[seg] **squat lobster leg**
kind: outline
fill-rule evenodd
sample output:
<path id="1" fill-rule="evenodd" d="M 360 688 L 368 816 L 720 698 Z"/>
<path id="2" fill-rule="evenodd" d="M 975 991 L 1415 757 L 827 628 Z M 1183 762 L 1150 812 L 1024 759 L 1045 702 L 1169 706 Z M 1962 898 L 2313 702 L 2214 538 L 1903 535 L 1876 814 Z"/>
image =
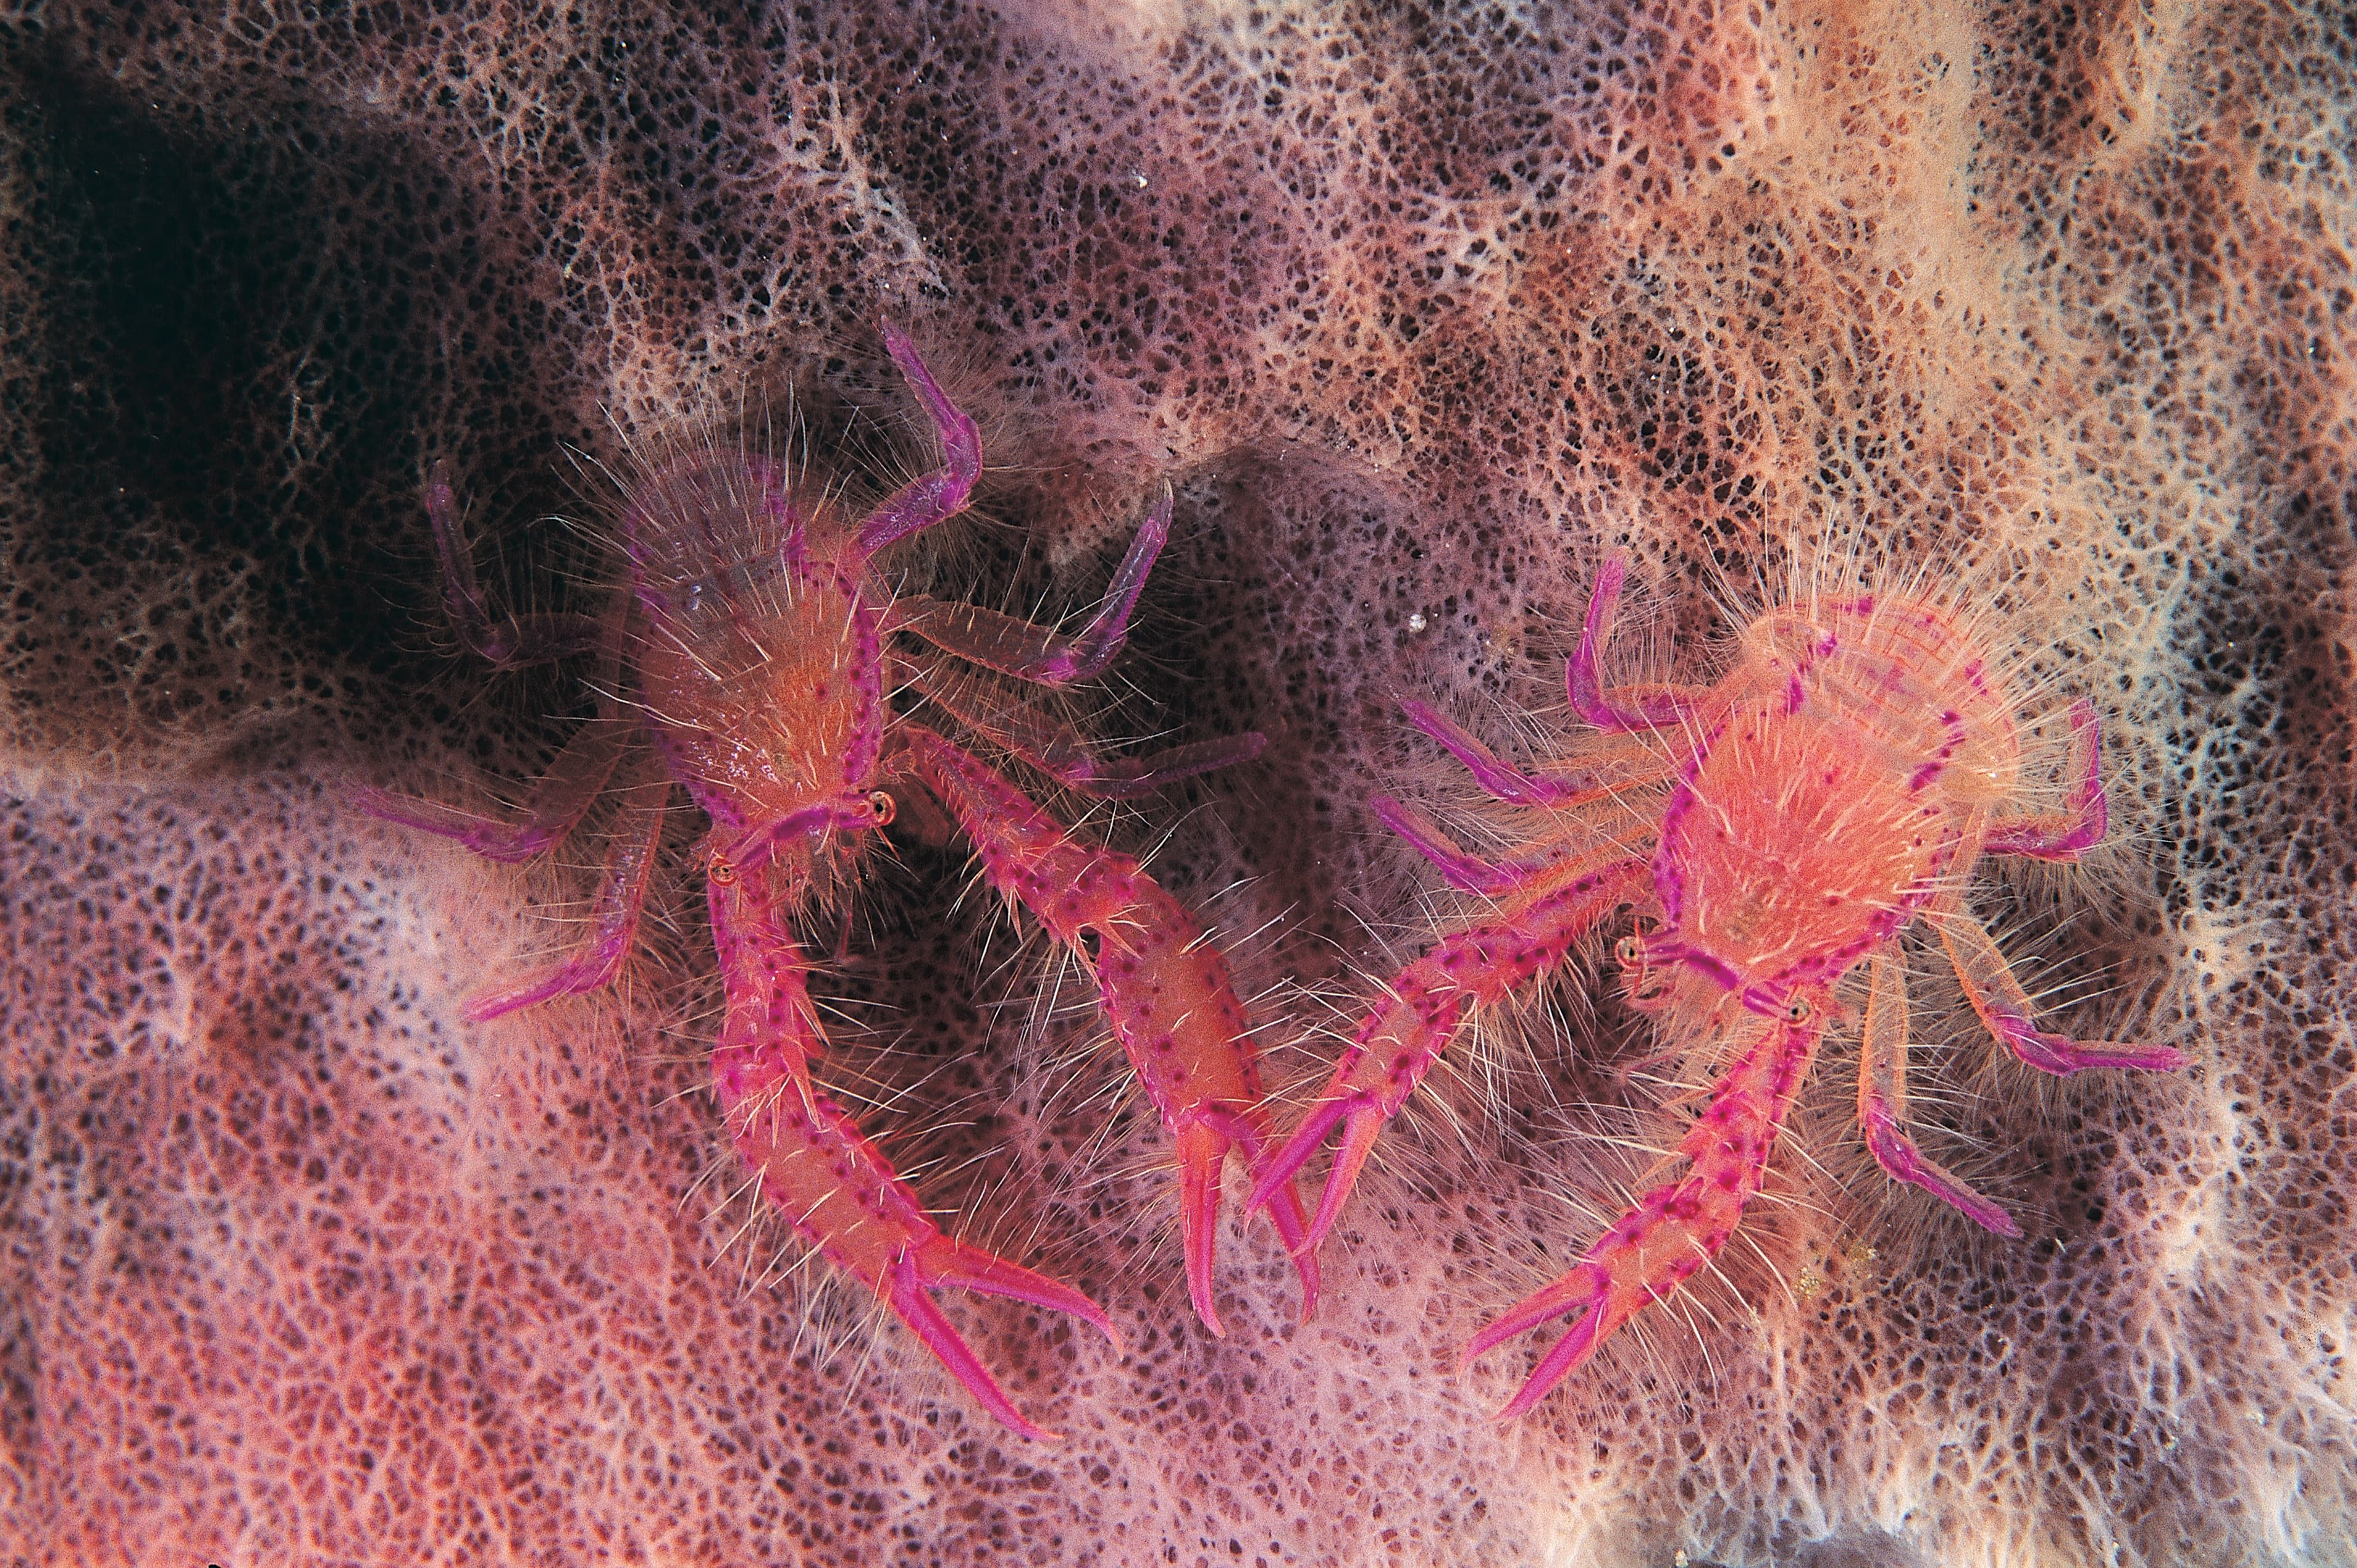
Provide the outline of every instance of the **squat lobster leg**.
<path id="1" fill-rule="evenodd" d="M 549 662 L 597 650 L 608 644 L 611 628 L 593 617 L 550 613 L 512 616 L 496 623 L 475 570 L 470 552 L 458 528 L 457 501 L 444 465 L 437 461 L 430 473 L 425 497 L 443 581 L 443 603 L 453 628 L 468 649 L 502 670 Z"/>
<path id="2" fill-rule="evenodd" d="M 1969 913 L 1951 907 L 1934 910 L 1931 918 L 1952 961 L 1969 1004 L 1993 1036 L 2027 1066 L 2059 1076 L 2093 1069 L 2122 1069 L 2169 1071 L 2183 1067 L 2190 1058 L 2174 1047 L 2071 1040 L 2068 1036 L 2036 1030 L 2034 1006 L 1986 931 Z"/>
<path id="3" fill-rule="evenodd" d="M 1641 733 L 1665 726 L 1676 728 L 1711 696 L 1706 689 L 1671 684 L 1606 689 L 1600 676 L 1600 659 L 1609 641 L 1626 574 L 1625 564 L 1617 558 L 1608 562 L 1599 572 L 1584 620 L 1582 637 L 1566 666 L 1566 691 L 1573 713 L 1583 721 L 1606 733 Z"/>
<path id="4" fill-rule="evenodd" d="M 964 510 L 981 473 L 980 437 L 977 424 L 955 406 L 923 363 L 909 338 L 888 321 L 881 329 L 887 350 L 924 407 L 942 443 L 942 467 L 910 481 L 861 522 L 853 547 L 863 560 L 891 543 L 939 523 Z"/>
<path id="5" fill-rule="evenodd" d="M 667 778 L 638 781 L 625 791 L 622 815 L 608 843 L 604 874 L 593 908 L 593 938 L 581 952 L 554 971 L 517 990 L 473 1000 L 465 1008 L 468 1020 L 482 1023 L 560 996 L 580 994 L 604 988 L 618 977 L 633 945 L 652 875 L 671 785 Z"/>
<path id="6" fill-rule="evenodd" d="M 2006 1210 L 1922 1155 L 1905 1127 L 1908 1111 L 1905 1061 L 1907 1045 L 1908 1003 L 1904 975 L 1898 962 L 1886 951 L 1876 955 L 1870 965 L 1870 991 L 1862 1035 L 1857 1116 L 1868 1148 L 1880 1168 L 1893 1179 L 1923 1188 L 1993 1232 L 2013 1239 L 2023 1233 Z"/>
<path id="7" fill-rule="evenodd" d="M 895 667 L 902 689 L 927 700 L 970 729 L 991 739 L 1076 792 L 1100 799 L 1133 800 L 1146 796 L 1166 784 L 1259 757 L 1266 743 L 1262 734 L 1251 732 L 1190 743 L 1138 757 L 1106 757 L 1089 745 L 1073 728 L 985 677 L 929 670 L 900 661 Z"/>
<path id="8" fill-rule="evenodd" d="M 2060 862 L 2075 861 L 2104 840 L 2108 828 L 2108 803 L 2100 778 L 2100 748 L 2097 718 L 2093 703 L 2081 698 L 2071 708 L 2073 754 L 2071 769 L 2074 781 L 2065 812 L 2004 820 L 1991 825 L 1983 843 L 1983 852 Z"/>
<path id="9" fill-rule="evenodd" d="M 631 725 L 601 718 L 583 725 L 528 796 L 521 821 L 511 823 L 487 819 L 442 803 L 366 788 L 360 792 L 360 807 L 372 816 L 454 840 L 478 855 L 510 865 L 533 858 L 566 840 L 598 797 L 631 739 Z"/>
<path id="10" fill-rule="evenodd" d="M 1175 499 L 1167 488 L 1130 545 L 1094 616 L 1077 636 L 1070 637 L 981 607 L 908 594 L 895 601 L 891 628 L 912 632 L 942 650 L 975 664 L 1038 684 L 1059 687 L 1096 678 L 1110 663 L 1125 643 L 1127 620 L 1168 534 Z"/>
<path id="11" fill-rule="evenodd" d="M 1225 960 L 1185 910 L 1127 855 L 1083 846 L 1007 782 L 956 745 L 917 725 L 904 723 L 899 733 L 916 771 L 974 843 L 990 885 L 1028 908 L 1059 940 L 1082 956 L 1095 972 L 1103 1010 L 1178 1149 L 1180 1174 L 1182 1244 L 1190 1297 L 1201 1320 L 1215 1335 L 1222 1333 L 1211 1286 L 1222 1164 L 1232 1148 L 1244 1158 L 1250 1175 L 1268 1187 L 1273 1217 L 1301 1276 L 1304 1319 L 1314 1310 L 1318 1283 L 1313 1243 L 1304 1231 L 1303 1207 L 1288 1180 L 1265 1180 L 1266 1125 L 1256 1057 Z"/>

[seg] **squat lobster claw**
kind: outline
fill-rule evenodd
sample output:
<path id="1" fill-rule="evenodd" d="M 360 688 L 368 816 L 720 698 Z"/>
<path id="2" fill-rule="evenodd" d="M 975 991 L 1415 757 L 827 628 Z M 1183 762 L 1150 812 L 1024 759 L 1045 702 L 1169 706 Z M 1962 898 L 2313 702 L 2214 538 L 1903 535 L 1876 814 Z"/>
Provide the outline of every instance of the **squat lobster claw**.
<path id="1" fill-rule="evenodd" d="M 1233 1151 L 1259 1178 L 1265 1164 L 1265 1113 L 1253 1045 L 1224 957 L 1188 911 L 1128 856 L 1082 843 L 994 769 L 932 726 L 955 725 L 1084 794 L 1124 799 L 1259 754 L 1257 734 L 1193 743 L 1142 758 L 1107 757 L 1009 681 L 1056 688 L 1095 677 L 1116 655 L 1172 519 L 1167 489 L 1138 532 L 1093 614 L 1071 636 L 971 606 L 897 592 L 877 554 L 963 510 L 981 471 L 979 435 L 895 327 L 882 337 L 938 435 L 942 462 L 855 520 L 777 463 L 699 440 L 640 476 L 620 518 L 630 594 L 615 617 L 495 618 L 457 532 L 456 496 L 438 466 L 425 492 L 451 622 L 467 647 L 503 668 L 600 652 L 607 710 L 567 746 L 515 824 L 489 823 L 446 807 L 371 792 L 363 808 L 501 860 L 527 859 L 564 840 L 604 797 L 619 798 L 590 944 L 552 973 L 470 1006 L 484 1019 L 611 983 L 631 950 L 674 786 L 683 787 L 712 823 L 705 854 L 710 921 L 727 1007 L 713 1058 L 715 1088 L 737 1153 L 753 1171 L 756 1190 L 806 1241 L 878 1295 L 990 1413 L 1028 1438 L 1051 1435 L 1024 1417 L 927 1294 L 953 1285 L 1085 1320 L 1119 1343 L 1104 1311 L 1080 1292 L 941 1232 L 877 1148 L 816 1081 L 825 1041 L 806 987 L 809 965 L 791 929 L 823 888 L 846 884 L 899 804 L 883 785 L 902 780 L 941 802 L 916 814 L 965 832 L 995 886 L 1030 909 L 1096 972 L 1104 1009 L 1177 1146 L 1189 1292 L 1206 1325 L 1220 1331 L 1211 1287 L 1221 1165 Z M 1287 1185 L 1268 1199 L 1301 1275 L 1305 1316 L 1318 1294 L 1299 1198 Z"/>

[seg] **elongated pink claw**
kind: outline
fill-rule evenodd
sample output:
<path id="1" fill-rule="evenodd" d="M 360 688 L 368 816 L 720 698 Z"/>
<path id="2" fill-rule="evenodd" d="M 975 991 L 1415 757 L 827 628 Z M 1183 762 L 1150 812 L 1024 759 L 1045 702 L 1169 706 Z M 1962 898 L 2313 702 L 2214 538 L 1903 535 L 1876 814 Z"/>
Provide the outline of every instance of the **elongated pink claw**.
<path id="1" fill-rule="evenodd" d="M 1221 1166 L 1232 1149 L 1251 1162 L 1264 1113 L 1256 1057 L 1224 958 L 1184 908 L 1126 855 L 1082 844 L 990 768 L 945 738 L 911 723 L 899 729 L 917 771 L 973 841 L 990 885 L 1033 913 L 1051 934 L 1091 963 L 1099 985 L 1103 1009 L 1176 1145 L 1179 1171 L 1181 1233 L 1190 1298 L 1207 1328 L 1222 1334 L 1211 1291 Z M 1314 1257 L 1295 1250 L 1306 1317 L 1314 1305 L 1318 1283 Z M 1281 1233 L 1300 1222 L 1298 1198 L 1275 1212 Z"/>
<path id="2" fill-rule="evenodd" d="M 1642 862 L 1623 860 L 1584 870 L 1565 867 L 1531 878 L 1529 894 L 1508 904 L 1495 924 L 1451 934 L 1401 971 L 1366 1018 L 1316 1104 L 1260 1177 L 1251 1201 L 1262 1204 L 1290 1182 L 1338 1122 L 1345 1125 L 1343 1141 L 1306 1236 L 1308 1248 L 1318 1247 L 1337 1219 L 1384 1122 L 1398 1113 L 1454 1036 L 1469 1006 L 1494 1002 L 1559 961 L 1587 930 L 1643 888 L 1646 869 Z"/>
<path id="3" fill-rule="evenodd" d="M 1254 1206 L 1279 1197 L 1338 1123 L 1345 1128 L 1314 1217 L 1309 1220 L 1304 1237 L 1304 1249 L 1312 1256 L 1338 1219 L 1342 1205 L 1354 1188 L 1383 1125 L 1397 1111 L 1379 1090 L 1362 1090 L 1336 1095 L 1332 1085 L 1270 1163 L 1251 1197 Z M 1405 1085 L 1410 1092 L 1421 1072 Z"/>
<path id="4" fill-rule="evenodd" d="M 1064 1434 L 1039 1427 L 1023 1415 L 927 1293 L 952 1286 L 1014 1299 L 1080 1318 L 1103 1331 L 1119 1354 L 1122 1341 L 1103 1311 L 1082 1294 L 985 1251 L 937 1235 L 920 1246 L 903 1251 L 893 1268 L 886 1299 L 895 1314 L 991 1414 L 1024 1437 L 1044 1442 L 1060 1442 Z"/>
<path id="5" fill-rule="evenodd" d="M 738 1083 L 759 1083 L 740 1099 L 721 1096 L 737 1153 L 758 1175 L 757 1196 L 787 1218 L 802 1239 L 876 1293 L 988 1412 L 1022 1435 L 1042 1441 L 1057 1436 L 1027 1420 L 925 1293 L 952 1286 L 1012 1298 L 1082 1319 L 1101 1330 L 1119 1352 L 1121 1340 L 1101 1308 L 1079 1292 L 1002 1258 L 941 1234 L 913 1192 L 840 1107 L 801 1078 L 739 1074 Z"/>
<path id="6" fill-rule="evenodd" d="M 1609 1335 L 1644 1306 L 1667 1296 L 1724 1247 L 1750 1197 L 1759 1190 L 1778 1133 L 1822 1036 L 1826 996 L 1822 992 L 1796 997 L 1791 1015 L 1772 1023 L 1739 1014 L 1753 1039 L 1735 1066 L 1715 1085 L 1707 1108 L 1681 1142 L 1679 1155 L 1690 1163 L 1684 1178 L 1650 1190 L 1566 1275 L 1511 1308 L 1469 1342 L 1463 1356 L 1468 1363 L 1514 1335 L 1568 1312 L 1585 1314 L 1543 1359 L 1498 1417 L 1507 1420 L 1525 1412 L 1589 1359 Z"/>
<path id="7" fill-rule="evenodd" d="M 925 1293 L 952 1286 L 1016 1299 L 1089 1321 L 1119 1348 L 1119 1337 L 1101 1308 L 1076 1290 L 940 1232 L 917 1197 L 845 1112 L 814 1087 L 808 1067 L 823 1050 L 823 1036 L 807 989 L 808 962 L 779 926 L 780 898 L 766 876 L 749 874 L 712 881 L 706 890 L 727 1005 L 714 1058 L 715 1087 L 738 1154 L 757 1176 L 760 1197 L 786 1217 L 802 1239 L 875 1291 L 986 1410 L 1026 1437 L 1053 1438 L 1025 1418 Z"/>

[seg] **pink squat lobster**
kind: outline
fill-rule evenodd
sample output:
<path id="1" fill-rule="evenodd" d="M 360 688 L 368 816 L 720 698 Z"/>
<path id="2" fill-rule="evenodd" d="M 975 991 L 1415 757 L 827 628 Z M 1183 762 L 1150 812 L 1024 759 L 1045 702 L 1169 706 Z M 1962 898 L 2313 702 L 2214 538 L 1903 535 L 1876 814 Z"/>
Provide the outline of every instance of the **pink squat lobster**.
<path id="1" fill-rule="evenodd" d="M 2169 1047 L 2080 1043 L 2035 1028 L 2032 1004 L 1965 900 L 1971 872 L 1983 854 L 2073 861 L 2103 839 L 2107 821 L 2093 706 L 2073 704 L 2070 795 L 2058 813 L 2023 811 L 2018 703 L 1953 610 L 1915 598 L 1862 596 L 1770 611 L 1743 631 L 1735 665 L 1715 686 L 1604 687 L 1598 671 L 1625 575 L 1617 560 L 1599 574 L 1566 677 L 1572 713 L 1598 733 L 1536 774 L 1517 769 L 1425 703 L 1405 703 L 1409 720 L 1462 763 L 1490 798 L 1521 809 L 1524 852 L 1494 863 L 1464 853 L 1421 813 L 1385 799 L 1376 811 L 1460 889 L 1493 901 L 1491 918 L 1446 936 L 1391 981 L 1302 1125 L 1263 1173 L 1254 1200 L 1275 1199 L 1338 1122 L 1344 1139 L 1307 1237 L 1314 1249 L 1331 1228 L 1383 1122 L 1400 1110 L 1474 1005 L 1491 1004 L 1556 963 L 1587 931 L 1627 904 L 1652 926 L 1616 948 L 1631 1002 L 1660 1015 L 1664 1036 L 1733 1059 L 1676 1152 L 1687 1173 L 1648 1192 L 1567 1273 L 1505 1313 L 1469 1342 L 1467 1361 L 1551 1317 L 1583 1312 L 1500 1414 L 1530 1410 L 1645 1304 L 1664 1298 L 1721 1250 L 1761 1181 L 1773 1143 L 1852 970 L 1868 966 L 1857 1115 L 1872 1155 L 1889 1177 L 1925 1188 L 1994 1232 L 2021 1234 L 2006 1212 L 1921 1154 L 1905 1128 L 1907 1006 L 1898 941 L 1918 918 L 1939 935 L 1970 1004 L 1993 1036 L 2029 1066 L 2061 1075 L 2093 1068 L 2175 1069 L 2187 1058 Z"/>
<path id="2" fill-rule="evenodd" d="M 791 932 L 797 917 L 838 900 L 901 797 L 938 829 L 941 805 L 976 846 L 990 884 L 1030 910 L 1095 972 L 1103 1009 L 1178 1149 L 1183 1255 L 1190 1297 L 1206 1326 L 1222 1332 L 1211 1293 L 1222 1164 L 1232 1149 L 1261 1177 L 1270 1148 L 1256 1059 L 1224 958 L 1186 910 L 1126 855 L 1082 844 L 974 755 L 894 707 L 903 693 L 1080 793 L 1123 799 L 1259 753 L 1257 733 L 1185 746 L 1138 760 L 1107 759 L 1018 690 L 940 656 L 1049 688 L 1094 678 L 1114 658 L 1172 517 L 1167 492 L 1136 536 L 1093 618 L 1070 637 L 972 606 L 897 592 L 875 562 L 887 548 L 963 510 L 981 469 L 978 430 L 937 385 L 907 338 L 887 324 L 884 341 L 936 427 L 945 461 L 855 522 L 791 489 L 777 463 L 699 446 L 631 494 L 621 531 L 634 596 L 611 619 L 545 615 L 494 621 L 457 530 L 454 494 L 437 468 L 426 492 L 451 619 L 468 648 L 503 667 L 602 651 L 606 681 L 640 717 L 589 722 L 534 789 L 521 823 L 491 825 L 450 807 L 374 793 L 369 809 L 503 862 L 529 858 L 565 838 L 609 786 L 621 800 L 587 950 L 532 984 L 469 1005 L 476 1021 L 612 983 L 631 950 L 673 784 L 683 786 L 708 819 L 706 891 L 726 1004 L 713 1073 L 732 1140 L 765 1199 L 831 1262 L 871 1288 L 995 1417 L 1029 1438 L 1053 1436 L 1023 1417 L 927 1294 L 948 1285 L 1010 1297 L 1082 1318 L 1119 1341 L 1103 1310 L 1080 1292 L 941 1232 L 877 1148 L 813 1078 L 824 1038 L 805 983 L 811 964 Z M 1314 1306 L 1318 1279 L 1297 1193 L 1275 1182 L 1272 1213 L 1300 1272 L 1305 1319 Z"/>

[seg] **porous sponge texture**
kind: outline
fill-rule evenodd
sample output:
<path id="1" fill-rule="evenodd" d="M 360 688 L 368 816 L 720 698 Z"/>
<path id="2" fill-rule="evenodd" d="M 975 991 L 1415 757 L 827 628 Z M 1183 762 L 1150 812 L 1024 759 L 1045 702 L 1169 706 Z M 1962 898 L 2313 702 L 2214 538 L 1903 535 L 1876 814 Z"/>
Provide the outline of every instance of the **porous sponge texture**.
<path id="1" fill-rule="evenodd" d="M 2352 190 L 2357 38 L 2337 11 L 2149 5 L 1627 5 L 1562 10 L 781 8 L 715 21 L 705 7 L 38 8 L 5 22 L 1 408 L 9 836 L 0 851 L 0 1556 L 41 1561 L 1239 1563 L 2347 1562 L 2357 1527 L 2352 1422 Z M 1187 1314 L 1155 1118 L 1121 1102 L 1074 981 L 960 894 L 958 857 L 915 848 L 870 891 L 841 979 L 841 1086 L 963 1226 L 1105 1300 L 1128 1355 L 996 1302 L 947 1308 L 1060 1447 L 1031 1447 L 989 1423 L 909 1337 L 747 1222 L 701 1081 L 711 961 L 683 854 L 661 888 L 651 955 L 620 993 L 471 1026 L 460 1008 L 560 944 L 584 859 L 518 875 L 358 815 L 361 780 L 490 802 L 539 766 L 585 705 L 575 673 L 502 677 L 446 658 L 418 481 L 447 462 L 505 603 L 583 608 L 597 554 L 542 514 L 594 515 L 565 465 L 799 387 L 821 467 L 867 486 L 921 458 L 874 326 L 899 318 L 985 430 L 984 513 L 942 546 L 967 596 L 1022 610 L 1084 602 L 1161 483 L 1178 487 L 1177 536 L 1148 589 L 1116 720 L 1134 732 L 1265 730 L 1269 754 L 1104 824 L 1234 935 L 1280 1041 L 1430 936 L 1430 879 L 1368 819 L 1369 797 L 1437 776 L 1394 700 L 1422 696 L 1511 749 L 1547 705 L 1597 564 L 1625 548 L 1649 587 L 1652 658 L 1676 674 L 1729 629 L 1716 596 L 1826 557 L 1988 584 L 2038 691 L 2102 709 L 2117 846 L 2090 875 L 2009 881 L 1985 908 L 2072 1033 L 2142 1036 L 2193 1053 L 2183 1074 L 2031 1084 L 1965 1026 L 1927 1026 L 1916 1095 L 1928 1144 L 2005 1198 L 2030 1233 L 2009 1243 L 1880 1183 L 1855 1144 L 1835 1048 L 1720 1280 L 1664 1308 L 1524 1422 L 1492 1424 L 1527 1349 L 1455 1368 L 1472 1329 L 1578 1253 L 1641 1177 L 1681 1112 L 1647 1094 L 1646 1040 L 1590 965 L 1521 1019 L 1510 1101 L 1437 1084 L 1458 1116 L 1403 1129 L 1327 1251 L 1328 1301 L 1307 1327 L 1267 1226 L 1228 1229 L 1217 1342 Z M 1276 1056 L 1297 1096 L 1335 1047 L 1314 1035 Z"/>

